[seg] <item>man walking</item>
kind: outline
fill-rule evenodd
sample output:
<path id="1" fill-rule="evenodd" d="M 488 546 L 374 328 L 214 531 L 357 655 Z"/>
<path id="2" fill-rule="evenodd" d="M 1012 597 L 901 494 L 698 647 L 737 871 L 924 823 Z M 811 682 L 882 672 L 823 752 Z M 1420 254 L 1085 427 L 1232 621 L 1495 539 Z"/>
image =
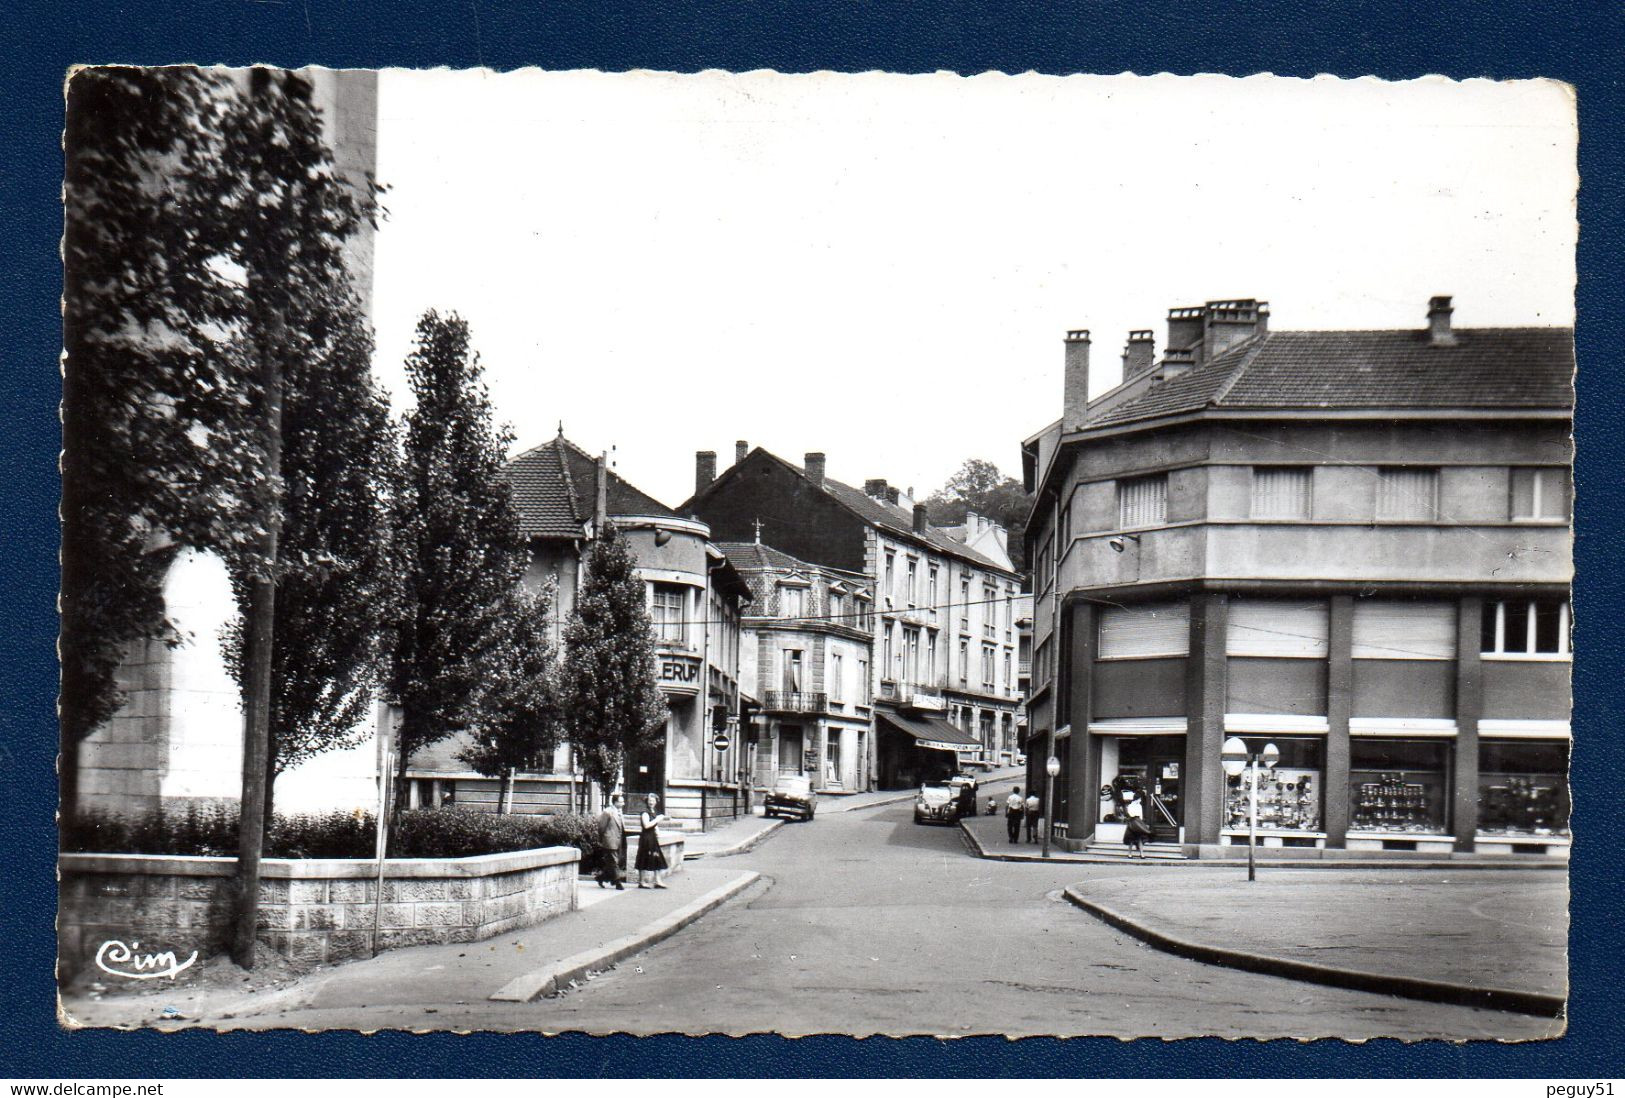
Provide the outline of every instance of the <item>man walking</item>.
<path id="1" fill-rule="evenodd" d="M 597 819 L 598 865 L 596 877 L 600 889 L 612 883 L 617 889 L 624 890 L 623 875 L 625 848 L 625 832 L 621 794 L 613 793 Z"/>
<path id="2" fill-rule="evenodd" d="M 1008 839 L 1011 844 L 1019 843 L 1020 839 L 1021 826 L 1025 805 L 1019 785 L 1013 789 L 1006 802 L 1007 826 Z"/>
<path id="3" fill-rule="evenodd" d="M 1026 833 L 1028 842 L 1036 844 L 1038 840 L 1038 831 L 1042 805 L 1039 797 L 1035 790 L 1026 798 L 1025 805 Z"/>

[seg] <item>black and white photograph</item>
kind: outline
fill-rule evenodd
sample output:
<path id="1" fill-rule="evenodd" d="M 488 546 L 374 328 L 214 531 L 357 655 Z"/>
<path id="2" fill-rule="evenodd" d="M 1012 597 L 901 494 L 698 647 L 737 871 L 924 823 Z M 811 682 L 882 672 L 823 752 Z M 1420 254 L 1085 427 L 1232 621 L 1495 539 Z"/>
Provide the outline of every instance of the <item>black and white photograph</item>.
<path id="1" fill-rule="evenodd" d="M 430 69 L 83 66 L 64 78 L 57 1022 L 68 1029 L 426 1032 L 1548 1041 L 1568 1027 L 1571 689 L 1574 545 L 1577 128 L 1574 89 L 1556 80 Z"/>

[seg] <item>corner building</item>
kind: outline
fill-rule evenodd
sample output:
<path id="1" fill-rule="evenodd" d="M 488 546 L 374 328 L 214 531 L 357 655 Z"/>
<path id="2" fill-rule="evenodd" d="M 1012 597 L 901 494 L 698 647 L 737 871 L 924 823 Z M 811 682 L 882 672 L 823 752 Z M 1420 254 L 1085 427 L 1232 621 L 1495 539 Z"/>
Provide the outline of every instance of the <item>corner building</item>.
<path id="1" fill-rule="evenodd" d="M 1572 331 L 1559 328 L 1452 328 L 1450 298 L 1431 300 L 1425 329 L 1388 331 L 1269 331 L 1267 303 L 1231 300 L 1169 311 L 1169 348 L 1156 360 L 1149 330 L 1130 334 L 1121 385 L 1088 401 L 1090 333 L 1067 333 L 1062 418 L 1024 444 L 1024 473 L 1037 498 L 1029 530 L 1036 591 L 1028 766 L 1039 776 L 1051 735 L 1063 764 L 1056 801 L 1069 848 L 1111 840 L 1125 789 L 1141 791 L 1158 840 L 1182 843 L 1186 856 L 1217 856 L 1248 841 L 1245 788 L 1224 775 L 1218 755 L 1226 738 L 1279 746 L 1281 761 L 1259 783 L 1260 845 L 1320 850 L 1567 855 L 1569 817 Z"/>

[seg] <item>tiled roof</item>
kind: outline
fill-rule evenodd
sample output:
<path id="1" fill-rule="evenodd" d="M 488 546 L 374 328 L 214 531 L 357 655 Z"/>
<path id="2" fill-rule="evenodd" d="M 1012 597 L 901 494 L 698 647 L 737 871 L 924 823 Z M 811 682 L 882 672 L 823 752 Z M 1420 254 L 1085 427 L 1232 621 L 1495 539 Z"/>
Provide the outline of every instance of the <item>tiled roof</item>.
<path id="1" fill-rule="evenodd" d="M 912 513 L 898 505 L 876 499 L 858 489 L 826 477 L 823 481 L 823 490 L 864 520 L 891 532 L 925 542 L 930 547 L 948 555 L 967 559 L 983 567 L 1006 573 L 1011 570 L 947 535 L 943 530 L 928 525 L 922 533 L 914 530 Z"/>
<path id="2" fill-rule="evenodd" d="M 596 460 L 561 435 L 516 457 L 505 470 L 520 516 L 522 534 L 528 538 L 574 538 L 582 536 L 584 524 L 590 522 L 595 508 L 596 484 Z M 646 516 L 678 519 L 679 515 L 610 471 L 607 477 L 607 511 L 610 516 Z"/>
<path id="3" fill-rule="evenodd" d="M 773 570 L 816 571 L 815 567 L 775 548 L 756 542 L 723 542 L 717 544 L 732 566 L 740 571 Z"/>
<path id="4" fill-rule="evenodd" d="M 1422 330 L 1270 332 L 1242 344 L 1201 367 L 1158 384 L 1142 396 L 1111 409 L 1087 427 L 1111 426 L 1205 409 L 1455 409 L 1572 409 L 1574 357 L 1572 330 L 1555 328 L 1456 328 L 1454 345 L 1436 347 Z"/>

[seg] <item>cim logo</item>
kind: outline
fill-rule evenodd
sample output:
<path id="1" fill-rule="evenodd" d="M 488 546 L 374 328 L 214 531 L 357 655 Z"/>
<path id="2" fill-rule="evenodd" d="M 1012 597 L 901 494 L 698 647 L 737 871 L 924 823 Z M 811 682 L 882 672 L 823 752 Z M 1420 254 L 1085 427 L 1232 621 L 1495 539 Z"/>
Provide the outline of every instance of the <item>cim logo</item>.
<path id="1" fill-rule="evenodd" d="M 103 941 L 95 956 L 96 966 L 108 974 L 130 979 L 151 979 L 166 976 L 173 979 L 197 960 L 198 954 L 195 949 L 185 961 L 178 961 L 175 953 L 169 950 L 153 953 L 139 954 L 140 944 L 137 940 L 127 944 L 118 940 Z"/>

